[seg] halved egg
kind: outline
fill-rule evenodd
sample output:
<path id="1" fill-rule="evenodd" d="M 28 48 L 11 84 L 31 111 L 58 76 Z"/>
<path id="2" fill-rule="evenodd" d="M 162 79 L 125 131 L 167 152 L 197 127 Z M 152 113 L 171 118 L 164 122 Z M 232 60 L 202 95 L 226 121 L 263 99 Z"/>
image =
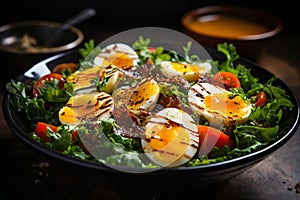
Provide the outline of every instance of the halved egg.
<path id="1" fill-rule="evenodd" d="M 231 92 L 224 89 L 220 87 L 213 85 L 209 83 L 197 83 L 191 87 L 188 93 L 188 101 L 190 105 L 194 112 L 205 117 L 210 123 L 210 126 L 220 127 L 220 126 L 233 124 L 238 123 L 245 123 L 248 119 L 251 112 L 252 107 L 250 103 L 245 101 L 238 95 L 234 96 Z"/>
<path id="2" fill-rule="evenodd" d="M 126 106 L 129 110 L 138 115 L 141 114 L 141 111 L 150 111 L 156 104 L 158 100 L 160 93 L 160 89 L 158 84 L 155 80 L 151 79 L 152 80 L 147 80 L 137 86 L 133 88 L 126 86 L 121 87 L 115 90 L 112 95 L 116 106 L 117 107 L 121 106 L 122 104 Z"/>
<path id="3" fill-rule="evenodd" d="M 175 76 L 179 76 L 185 79 L 190 82 L 195 82 L 200 78 L 201 74 L 205 74 L 210 72 L 212 67 L 210 63 L 203 63 L 195 65 L 186 63 L 182 63 L 167 61 L 162 61 L 160 67 L 161 71 L 163 75 L 169 78 L 171 78 Z"/>
<path id="4" fill-rule="evenodd" d="M 77 71 L 72 75 L 67 78 L 67 80 L 73 82 L 74 90 L 74 94 L 79 94 L 95 92 L 97 91 L 97 85 L 95 82 L 96 78 L 99 81 L 106 81 L 104 85 L 103 86 L 103 91 L 107 93 L 111 93 L 114 88 L 117 84 L 119 80 L 123 75 L 122 71 L 121 73 L 117 68 L 111 66 L 103 67 L 96 66 L 94 67 L 93 67 L 82 70 Z"/>
<path id="5" fill-rule="evenodd" d="M 94 60 L 94 64 L 98 66 L 102 66 L 102 67 L 111 65 L 122 69 L 128 69 L 138 64 L 139 58 L 136 52 L 129 45 L 121 43 L 115 43 L 117 44 L 112 44 L 107 46 L 98 54 Z"/>
<path id="6" fill-rule="evenodd" d="M 197 126 L 191 116 L 185 112 L 179 109 L 175 108 L 165 108 L 151 117 L 149 121 L 145 127 L 145 138 L 142 138 L 141 141 L 142 147 L 145 153 L 150 160 L 159 165 L 165 167 L 175 167 L 180 166 L 184 164 L 193 158 L 197 151 L 199 144 L 199 137 L 198 133 Z"/>
<path id="7" fill-rule="evenodd" d="M 104 92 L 98 93 L 79 94 L 71 97 L 64 107 L 61 108 L 59 112 L 59 119 L 62 124 L 74 125 L 78 124 L 83 120 L 89 120 L 94 121 L 105 120 L 111 117 L 111 113 L 113 109 L 113 101 L 112 97 L 108 94 Z"/>

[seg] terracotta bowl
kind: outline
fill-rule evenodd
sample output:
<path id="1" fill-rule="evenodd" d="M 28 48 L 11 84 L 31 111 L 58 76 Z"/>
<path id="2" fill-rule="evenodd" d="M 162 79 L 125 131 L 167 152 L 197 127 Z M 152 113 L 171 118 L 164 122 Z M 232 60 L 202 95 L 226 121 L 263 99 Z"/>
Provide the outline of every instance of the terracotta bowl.
<path id="1" fill-rule="evenodd" d="M 202 46 L 216 48 L 217 44 L 225 42 L 229 43 L 233 43 L 236 47 L 240 55 L 255 60 L 260 54 L 271 40 L 281 32 L 283 28 L 283 24 L 281 20 L 275 16 L 262 10 L 250 7 L 227 5 L 213 5 L 195 9 L 184 13 L 181 19 L 181 22 L 187 34 L 199 42 Z"/>

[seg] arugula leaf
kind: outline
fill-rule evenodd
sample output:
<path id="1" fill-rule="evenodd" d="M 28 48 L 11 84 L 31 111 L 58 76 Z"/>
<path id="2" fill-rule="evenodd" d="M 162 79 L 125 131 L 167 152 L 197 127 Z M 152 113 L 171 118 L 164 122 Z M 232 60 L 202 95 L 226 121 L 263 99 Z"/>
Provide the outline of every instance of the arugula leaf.
<path id="1" fill-rule="evenodd" d="M 232 44 L 231 43 L 229 44 L 225 42 L 226 43 L 219 44 L 217 45 L 217 49 L 218 51 L 223 53 L 226 57 L 226 61 L 222 63 L 220 63 L 220 67 L 224 70 L 227 71 L 231 71 L 232 67 L 233 69 L 233 64 L 239 57 L 239 56 L 236 51 L 236 47 Z"/>
<path id="2" fill-rule="evenodd" d="M 192 42 L 190 41 L 188 42 L 186 47 L 183 47 L 184 53 L 184 58 L 186 62 L 191 63 L 200 63 L 201 59 L 196 55 L 189 55 L 190 50 L 192 45 Z"/>
<path id="3" fill-rule="evenodd" d="M 39 96 L 38 97 L 39 99 L 43 99 L 48 102 L 55 102 L 66 103 L 72 95 L 73 91 L 73 84 L 70 82 L 65 83 L 64 88 L 62 89 L 59 88 L 58 80 L 56 79 L 51 80 L 53 81 L 45 81 L 43 87 L 38 87 Z"/>
<path id="4" fill-rule="evenodd" d="M 145 38 L 145 40 L 143 36 L 139 36 L 138 40 L 135 41 L 132 46 L 135 50 L 148 50 L 148 47 L 151 41 L 151 39 L 149 38 Z"/>
<path id="5" fill-rule="evenodd" d="M 278 136 L 279 126 L 277 125 L 273 127 L 262 127 L 246 125 L 242 125 L 244 126 L 237 126 L 236 131 L 240 133 L 244 133 L 249 134 L 255 136 L 255 139 L 260 142 L 264 143 L 265 142 L 270 142 L 275 140 Z M 243 135 L 243 138 L 245 138 L 245 135 Z"/>
<path id="6" fill-rule="evenodd" d="M 81 59 L 79 59 L 78 64 L 78 68 L 88 68 L 93 66 L 93 61 L 96 56 L 101 52 L 101 48 L 99 46 L 95 47 L 94 41 L 95 40 L 91 39 L 89 41 L 84 43 L 84 47 L 80 48 L 78 51 L 81 56 Z"/>

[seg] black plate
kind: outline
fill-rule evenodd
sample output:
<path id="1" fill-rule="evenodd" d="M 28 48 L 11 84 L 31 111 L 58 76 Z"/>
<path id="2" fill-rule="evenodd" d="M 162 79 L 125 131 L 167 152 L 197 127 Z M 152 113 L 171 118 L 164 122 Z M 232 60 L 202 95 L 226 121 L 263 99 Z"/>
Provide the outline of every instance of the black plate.
<path id="1" fill-rule="evenodd" d="M 61 160 L 73 165 L 73 164 L 83 168 L 83 171 L 91 171 L 102 177 L 100 180 L 105 180 L 105 184 L 123 188 L 125 190 L 133 185 L 137 189 L 145 189 L 149 190 L 151 187 L 151 183 L 153 180 L 162 191 L 165 186 L 182 187 L 189 186 L 194 184 L 198 186 L 202 186 L 226 180 L 240 174 L 254 165 L 267 157 L 286 143 L 295 133 L 299 124 L 299 102 L 296 96 L 284 82 L 278 79 L 278 84 L 290 95 L 292 103 L 295 105 L 295 109 L 291 112 L 289 117 L 293 122 L 289 124 L 280 124 L 286 127 L 287 132 L 279 139 L 262 150 L 252 153 L 248 155 L 218 163 L 193 167 L 165 168 L 159 170 L 143 173 L 128 173 L 113 169 L 101 164 L 82 160 L 62 154 L 36 142 L 32 138 L 27 135 L 28 125 L 21 115 L 11 107 L 9 103 L 10 95 L 6 92 L 3 99 L 3 110 L 5 119 L 12 132 L 23 141 L 32 147 L 53 157 Z M 252 74 L 260 79 L 262 83 L 266 81 L 273 76 L 270 72 L 247 59 L 243 58 L 239 58 L 237 62 L 251 69 Z M 57 63 L 73 61 L 77 62 L 79 58 L 78 52 L 72 52 L 63 53 L 60 57 L 49 62 L 47 65 L 51 70 Z M 223 60 L 225 57 L 214 49 L 207 49 L 209 53 L 214 60 Z M 32 81 L 21 74 L 15 79 L 23 81 Z M 144 184 L 138 184 L 140 181 Z"/>

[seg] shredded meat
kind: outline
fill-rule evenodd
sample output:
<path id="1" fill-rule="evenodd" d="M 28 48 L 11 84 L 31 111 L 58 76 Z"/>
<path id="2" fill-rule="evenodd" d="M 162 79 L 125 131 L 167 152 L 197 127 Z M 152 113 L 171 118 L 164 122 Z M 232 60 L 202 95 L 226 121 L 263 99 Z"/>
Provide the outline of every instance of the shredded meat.
<path id="1" fill-rule="evenodd" d="M 115 132 L 125 137 L 134 138 L 138 137 L 142 137 L 143 132 L 144 134 L 144 129 L 142 128 L 140 119 L 133 113 L 129 111 L 127 107 L 124 105 L 122 105 L 118 108 L 114 108 L 113 113 L 114 118 L 119 126 L 121 127 L 117 129 L 116 128 Z"/>

